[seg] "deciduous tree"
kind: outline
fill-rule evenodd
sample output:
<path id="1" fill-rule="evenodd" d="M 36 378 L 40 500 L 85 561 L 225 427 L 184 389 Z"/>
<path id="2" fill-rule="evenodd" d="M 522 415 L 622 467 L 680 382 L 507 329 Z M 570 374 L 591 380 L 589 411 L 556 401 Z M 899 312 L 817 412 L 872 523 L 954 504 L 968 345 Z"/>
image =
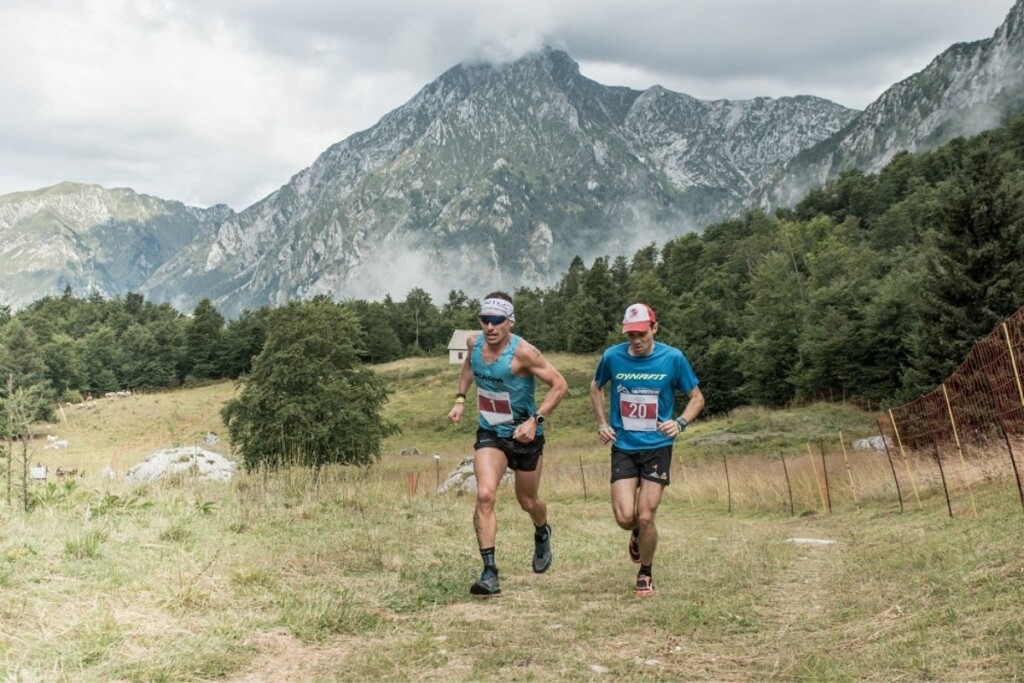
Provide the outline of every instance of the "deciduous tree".
<path id="1" fill-rule="evenodd" d="M 228 428 L 230 442 L 249 469 L 259 466 L 277 467 L 294 464 L 318 467 L 330 463 L 367 465 L 379 458 L 382 439 L 398 430 L 396 426 L 384 419 L 381 412 L 389 393 L 383 378 L 361 363 L 362 334 L 357 316 L 348 308 L 320 298 L 306 303 L 291 303 L 273 313 L 263 349 L 254 362 L 252 374 L 244 381 L 241 393 L 225 405 L 222 415 Z"/>

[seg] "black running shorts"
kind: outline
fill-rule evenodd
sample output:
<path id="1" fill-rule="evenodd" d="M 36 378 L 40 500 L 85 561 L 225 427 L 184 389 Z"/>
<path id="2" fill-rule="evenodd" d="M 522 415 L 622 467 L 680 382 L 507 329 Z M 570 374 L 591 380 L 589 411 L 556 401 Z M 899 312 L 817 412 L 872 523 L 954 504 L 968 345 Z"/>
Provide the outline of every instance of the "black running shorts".
<path id="1" fill-rule="evenodd" d="M 519 442 L 511 438 L 500 437 L 494 431 L 478 428 L 474 447 L 475 451 L 484 448 L 495 448 L 501 450 L 506 456 L 508 466 L 511 470 L 528 472 L 536 470 L 539 460 L 543 453 L 544 439 L 543 434 L 537 435 L 533 441 L 528 443 Z"/>
<path id="2" fill-rule="evenodd" d="M 672 445 L 650 450 L 627 451 L 612 449 L 611 481 L 639 478 L 659 483 L 665 486 L 669 485 L 672 453 Z"/>

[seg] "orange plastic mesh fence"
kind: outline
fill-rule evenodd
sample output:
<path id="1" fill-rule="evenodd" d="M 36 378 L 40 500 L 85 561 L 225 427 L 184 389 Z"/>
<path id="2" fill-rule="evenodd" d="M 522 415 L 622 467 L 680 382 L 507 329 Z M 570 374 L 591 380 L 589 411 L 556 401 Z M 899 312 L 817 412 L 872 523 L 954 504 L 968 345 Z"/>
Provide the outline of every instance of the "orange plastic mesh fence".
<path id="1" fill-rule="evenodd" d="M 1006 451 L 1007 436 L 1019 440 L 1024 434 L 1024 387 L 1021 380 L 1022 358 L 1024 354 L 1024 309 L 1020 309 L 990 334 L 976 343 L 958 369 L 941 385 L 934 390 L 889 412 L 891 421 L 886 430 L 891 438 L 897 437 L 903 448 L 912 451 L 931 450 L 934 446 L 944 453 L 959 449 L 964 456 L 993 446 Z"/>

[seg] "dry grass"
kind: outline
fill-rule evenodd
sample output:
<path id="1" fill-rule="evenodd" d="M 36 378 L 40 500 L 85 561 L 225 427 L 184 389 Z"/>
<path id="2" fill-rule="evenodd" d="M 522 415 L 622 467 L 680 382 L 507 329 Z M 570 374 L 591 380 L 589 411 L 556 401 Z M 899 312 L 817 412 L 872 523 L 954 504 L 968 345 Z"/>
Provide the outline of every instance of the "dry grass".
<path id="1" fill-rule="evenodd" d="M 219 415 L 220 407 L 235 394 L 236 388 L 233 382 L 220 382 L 186 390 L 134 394 L 126 397 L 104 398 L 72 405 L 63 405 L 58 408 L 55 423 L 36 425 L 33 461 L 44 463 L 54 470 L 58 467 L 73 468 L 94 477 L 105 467 L 111 467 L 121 475 L 131 466 L 140 462 L 153 451 L 165 448 L 197 445 L 226 456 L 230 453 L 225 430 Z M 66 450 L 45 449 L 47 434 L 59 436 L 70 443 Z M 209 431 L 216 434 L 222 439 L 218 445 L 204 445 L 203 438 Z"/>
<path id="2" fill-rule="evenodd" d="M 901 515 L 887 459 L 878 453 L 843 454 L 836 440 L 825 444 L 833 513 L 822 513 L 820 452 L 805 445 L 863 424 L 861 415 L 841 409 L 813 407 L 792 414 L 748 412 L 696 424 L 679 448 L 660 517 L 655 599 L 635 600 L 630 589 L 635 569 L 625 554 L 626 535 L 610 519 L 607 451 L 596 444 L 585 397 L 571 397 L 553 415 L 543 488 L 554 530 L 555 565 L 542 577 L 530 572 L 531 528 L 509 489 L 500 492 L 498 548 L 504 595 L 490 602 L 471 599 L 467 590 L 480 564 L 472 531 L 472 496 L 432 496 L 434 485 L 469 451 L 473 429 L 444 421 L 454 371 L 420 359 L 387 366 L 397 390 L 388 411 L 411 427 L 387 444 L 384 459 L 371 469 L 331 467 L 314 476 L 306 470 L 242 473 L 227 486 L 180 478 L 132 489 L 93 476 L 117 454 L 122 471 L 155 449 L 191 443 L 209 430 L 221 433 L 217 408 L 235 389 L 229 384 L 119 400 L 72 413 L 55 429 L 72 443 L 68 452 L 37 451 L 57 465 L 84 467 L 85 478 L 43 489 L 31 514 L 0 506 L 0 679 L 26 681 L 639 680 L 1018 680 L 1024 676 L 1022 514 L 1003 453 L 952 455 L 947 471 L 955 517 L 949 517 L 933 459 L 908 459 L 922 504 L 918 506 L 901 461 L 896 462 L 907 510 Z M 560 359 L 580 384 L 591 359 Z M 780 450 L 784 452 L 795 501 L 791 516 Z M 771 444 L 766 450 L 736 453 L 739 442 Z M 398 450 L 416 445 L 421 456 L 398 456 Z"/>

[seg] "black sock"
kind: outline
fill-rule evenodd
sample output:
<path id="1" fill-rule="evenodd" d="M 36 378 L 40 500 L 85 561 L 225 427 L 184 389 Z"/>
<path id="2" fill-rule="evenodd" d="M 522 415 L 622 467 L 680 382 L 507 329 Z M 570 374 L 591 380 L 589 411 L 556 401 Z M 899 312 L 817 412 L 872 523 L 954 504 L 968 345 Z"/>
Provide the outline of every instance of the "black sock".
<path id="1" fill-rule="evenodd" d="M 480 549 L 480 553 L 483 561 L 484 569 L 491 569 L 497 574 L 497 568 L 495 564 L 495 547 L 491 547 L 484 549 Z"/>
<path id="2" fill-rule="evenodd" d="M 545 521 L 544 525 L 538 526 L 535 525 L 535 540 L 540 541 L 545 541 L 548 535 L 548 525 Z"/>
<path id="3" fill-rule="evenodd" d="M 641 564 L 639 570 L 638 575 L 644 575 L 652 578 L 652 565 L 645 565 Z"/>

